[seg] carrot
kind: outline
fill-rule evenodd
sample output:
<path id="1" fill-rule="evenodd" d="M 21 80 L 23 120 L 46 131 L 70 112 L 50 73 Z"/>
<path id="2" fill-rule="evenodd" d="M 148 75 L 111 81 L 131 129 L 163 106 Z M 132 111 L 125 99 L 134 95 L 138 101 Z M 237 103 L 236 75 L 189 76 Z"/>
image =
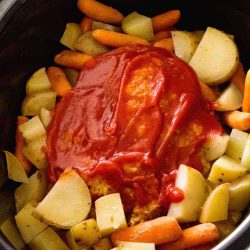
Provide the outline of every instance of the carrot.
<path id="1" fill-rule="evenodd" d="M 211 88 L 206 84 L 200 81 L 200 86 L 202 95 L 204 99 L 209 100 L 213 102 L 217 100 L 218 96 L 218 94 Z"/>
<path id="2" fill-rule="evenodd" d="M 50 67 L 47 69 L 47 73 L 49 80 L 50 80 L 52 89 L 56 92 L 57 92 L 58 96 L 64 96 L 67 92 L 71 90 L 72 88 L 63 70 L 58 67 Z"/>
<path id="3" fill-rule="evenodd" d="M 121 13 L 117 10 L 104 4 L 94 0 L 78 0 L 77 5 L 80 11 L 82 12 L 87 16 L 95 20 L 104 22 L 112 24 L 120 24 L 124 17 L 122 13 Z"/>
<path id="4" fill-rule="evenodd" d="M 163 39 L 159 41 L 158 41 L 152 46 L 157 47 L 163 48 L 169 51 L 174 52 L 174 47 L 172 38 L 167 38 Z"/>
<path id="5" fill-rule="evenodd" d="M 159 250 L 177 250 L 188 249 L 193 247 L 202 246 L 213 242 L 218 239 L 219 235 L 219 232 L 217 228 L 214 224 L 210 223 L 206 223 L 204 224 L 200 224 L 183 230 L 183 234 L 181 238 L 178 240 L 174 242 L 160 246 Z"/>
<path id="6" fill-rule="evenodd" d="M 56 64 L 66 67 L 73 68 L 79 70 L 80 70 L 87 61 L 92 58 L 92 57 L 81 52 L 79 52 L 68 50 L 64 50 L 55 56 L 54 60 Z"/>
<path id="7" fill-rule="evenodd" d="M 230 81 L 230 82 L 235 84 L 242 92 L 242 93 L 244 92 L 244 88 L 246 75 L 245 71 L 243 67 L 242 63 L 239 63 L 239 64 L 236 71 Z"/>
<path id="8" fill-rule="evenodd" d="M 232 128 L 238 129 L 239 130 L 246 131 L 250 129 L 250 113 L 238 111 L 239 110 L 233 110 L 235 111 L 230 111 L 224 112 L 222 116 L 225 123 L 227 125 Z"/>
<path id="9" fill-rule="evenodd" d="M 182 234 L 182 231 L 178 224 L 175 218 L 164 216 L 145 222 L 127 228 L 122 230 L 115 233 L 110 237 L 114 245 L 118 241 L 124 241 L 141 242 L 154 243 L 157 245 L 169 242 L 174 241 L 180 238 Z"/>
<path id="10" fill-rule="evenodd" d="M 167 29 L 171 27 L 177 23 L 179 21 L 180 17 L 181 14 L 179 10 L 171 10 L 156 16 L 152 18 L 152 23 L 154 32 L 156 32 Z"/>
<path id="11" fill-rule="evenodd" d="M 141 38 L 129 35 L 116 32 L 102 29 L 97 29 L 92 32 L 92 35 L 95 39 L 103 44 L 113 47 L 120 47 L 130 45 L 138 44 L 149 45 L 149 42 Z"/>
<path id="12" fill-rule="evenodd" d="M 22 151 L 25 144 L 25 141 L 19 129 L 19 126 L 24 123 L 28 121 L 28 118 L 24 116 L 18 116 L 17 119 L 16 137 L 15 154 L 15 155 L 22 165 L 27 173 L 29 172 L 31 168 L 31 164 L 28 160 L 23 154 Z"/>
<path id="13" fill-rule="evenodd" d="M 160 31 L 155 34 L 154 39 L 154 43 L 160 40 L 171 37 L 171 29 L 165 29 L 167 30 Z"/>
<path id="14" fill-rule="evenodd" d="M 92 30 L 92 25 L 93 21 L 92 19 L 88 17 L 84 17 L 81 21 L 80 23 L 80 27 L 83 33 L 85 33 Z"/>
<path id="15" fill-rule="evenodd" d="M 249 69 L 246 75 L 245 81 L 244 92 L 242 107 L 242 111 L 245 112 L 250 112 L 250 71 Z"/>

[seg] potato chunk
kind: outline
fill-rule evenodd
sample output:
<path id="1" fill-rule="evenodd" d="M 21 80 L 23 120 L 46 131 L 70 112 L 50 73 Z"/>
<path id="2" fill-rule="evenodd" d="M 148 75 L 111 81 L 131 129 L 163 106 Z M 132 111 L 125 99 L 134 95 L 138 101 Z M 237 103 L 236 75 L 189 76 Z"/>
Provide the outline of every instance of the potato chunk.
<path id="1" fill-rule="evenodd" d="M 117 245 L 120 250 L 155 250 L 155 244 L 153 243 L 149 243 L 133 242 L 123 241 L 119 241 L 118 240 Z"/>
<path id="2" fill-rule="evenodd" d="M 99 241 L 93 246 L 94 250 L 110 250 L 112 248 L 112 244 L 109 238 L 104 238 Z"/>

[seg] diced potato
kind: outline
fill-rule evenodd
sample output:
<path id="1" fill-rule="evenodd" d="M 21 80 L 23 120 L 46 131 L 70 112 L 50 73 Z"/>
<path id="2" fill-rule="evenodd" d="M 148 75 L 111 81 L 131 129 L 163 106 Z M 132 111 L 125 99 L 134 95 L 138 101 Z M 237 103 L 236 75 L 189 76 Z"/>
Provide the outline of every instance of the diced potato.
<path id="1" fill-rule="evenodd" d="M 107 236 L 119 230 L 127 227 L 127 225 L 123 207 L 119 193 L 113 193 L 115 194 L 110 194 L 102 197 L 98 199 L 95 201 L 96 215 L 97 224 L 102 235 L 103 236 Z"/>
<path id="2" fill-rule="evenodd" d="M 46 196 L 39 204 L 34 211 L 34 215 L 51 225 L 59 228 L 68 229 L 74 225 L 86 219 L 91 207 L 91 198 L 89 190 L 87 186 L 81 177 L 72 169 L 67 169 L 64 173 L 60 175 L 59 179 Z"/>
<path id="3" fill-rule="evenodd" d="M 221 135 L 212 135 L 212 136 L 208 138 L 203 147 L 204 147 L 205 156 L 206 160 L 211 161 L 216 159 L 222 156 L 225 152 L 227 148 L 229 140 L 229 135 L 225 134 Z"/>
<path id="4" fill-rule="evenodd" d="M 238 109 L 242 106 L 243 96 L 242 92 L 240 90 L 235 84 L 232 83 L 226 87 L 218 98 L 215 102 L 215 109 L 218 111 L 229 111 L 233 110 Z"/>
<path id="5" fill-rule="evenodd" d="M 238 50 L 236 44 L 223 32 L 212 27 L 208 27 L 200 42 L 200 43 L 190 61 L 190 65 L 194 68 L 200 79 L 205 83 L 212 85 L 216 85 L 225 82 L 231 78 L 235 71 L 238 65 L 239 59 Z"/>
<path id="6" fill-rule="evenodd" d="M 250 134 L 248 134 L 248 135 L 244 149 L 242 156 L 241 162 L 242 166 L 247 167 L 245 168 L 250 169 Z"/>
<path id="7" fill-rule="evenodd" d="M 56 100 L 56 92 L 48 90 L 43 90 L 45 91 L 40 91 L 27 95 L 23 101 L 22 106 L 22 115 L 27 116 L 34 116 L 39 114 L 42 107 L 48 110 L 53 110 L 55 106 Z"/>
<path id="8" fill-rule="evenodd" d="M 122 250 L 155 250 L 155 245 L 154 243 L 150 243 L 134 242 L 122 241 L 118 241 L 117 244 L 118 248 Z"/>
<path id="9" fill-rule="evenodd" d="M 69 68 L 65 68 L 64 71 L 68 80 L 72 86 L 75 86 L 77 83 L 79 75 L 79 72 L 77 70 Z"/>
<path id="10" fill-rule="evenodd" d="M 216 222 L 214 223 L 219 230 L 220 234 L 220 238 L 221 240 L 225 238 L 230 234 L 233 232 L 236 227 L 236 226 L 232 224 L 229 220 L 224 220 L 226 221 L 222 221 Z"/>
<path id="11" fill-rule="evenodd" d="M 28 183 L 28 178 L 23 166 L 22 165 L 16 157 L 16 156 L 11 153 L 7 151 L 4 151 L 5 153 L 7 163 L 7 167 L 8 175 L 9 179 L 11 179 L 17 182 L 26 183 Z"/>
<path id="12" fill-rule="evenodd" d="M 203 207 L 200 218 L 200 222 L 205 223 L 226 220 L 228 216 L 228 211 L 229 191 L 229 185 L 228 183 L 224 183 L 215 188 L 209 195 Z"/>
<path id="13" fill-rule="evenodd" d="M 186 62 L 189 62 L 195 51 L 198 45 L 197 42 L 196 38 L 193 34 L 193 33 L 186 31 L 172 31 L 171 34 L 173 39 L 174 49 L 176 56 L 182 59 Z"/>
<path id="14" fill-rule="evenodd" d="M 8 179 L 8 176 L 7 171 L 5 165 L 3 161 L 3 155 L 0 155 L 0 188 L 5 184 Z"/>
<path id="15" fill-rule="evenodd" d="M 31 241 L 30 240 L 29 247 L 33 250 L 70 250 L 69 248 L 64 242 L 57 234 L 52 228 L 49 227 L 46 229 L 37 236 Z"/>
<path id="16" fill-rule="evenodd" d="M 8 240 L 12 245 L 13 246 L 14 246 L 16 250 L 22 250 L 25 245 L 25 243 L 22 238 L 16 226 L 15 221 L 13 217 L 11 217 L 9 218 L 1 224 L 0 229 L 1 231 Z"/>
<path id="17" fill-rule="evenodd" d="M 207 187 L 206 182 L 203 176 L 200 172 L 193 168 L 189 167 L 185 165 L 180 165 L 175 183 L 175 186 L 179 188 L 183 191 L 184 195 L 184 199 L 182 201 L 175 203 L 171 203 L 168 212 L 168 216 L 174 217 L 180 222 L 190 222 L 195 221 L 200 217 L 201 208 L 205 201 L 208 194 L 207 191 Z"/>
<path id="18" fill-rule="evenodd" d="M 19 129 L 23 137 L 26 141 L 27 142 L 34 140 L 46 135 L 46 131 L 41 121 L 38 116 L 36 116 L 19 126 Z"/>
<path id="19" fill-rule="evenodd" d="M 20 232 L 23 239 L 26 243 L 28 243 L 44 230 L 48 227 L 48 225 L 39 220 L 32 215 L 33 212 L 37 204 L 36 202 L 30 202 L 32 203 L 28 203 L 24 208 L 23 206 L 22 210 L 15 216 L 16 224 Z"/>
<path id="20" fill-rule="evenodd" d="M 239 211 L 239 212 L 244 210 L 246 208 L 250 201 L 250 175 L 247 175 L 243 177 L 231 183 L 230 182 L 229 193 L 229 208 L 230 210 Z"/>
<path id="21" fill-rule="evenodd" d="M 193 36 L 195 37 L 195 41 L 197 44 L 197 46 L 200 42 L 205 32 L 205 30 L 194 30 L 196 31 L 192 31 Z"/>
<path id="22" fill-rule="evenodd" d="M 28 182 L 27 184 L 23 184 L 18 187 L 15 191 L 15 197 L 16 207 L 17 211 L 20 211 L 25 205 L 33 200 L 40 201 L 43 199 L 46 193 L 47 189 L 47 178 L 46 174 L 40 171 L 36 171 L 30 178 L 29 176 Z"/>
<path id="23" fill-rule="evenodd" d="M 48 90 L 51 88 L 51 84 L 49 80 L 46 72 L 46 68 L 44 67 L 35 72 L 29 79 L 26 84 L 26 94 L 28 95 L 32 93 L 44 90 Z"/>
<path id="24" fill-rule="evenodd" d="M 52 120 L 51 112 L 48 110 L 44 108 L 41 108 L 40 112 L 39 117 L 45 129 L 46 128 L 47 128 Z"/>
<path id="25" fill-rule="evenodd" d="M 24 146 L 23 151 L 22 151 L 24 155 L 36 168 L 41 169 L 46 169 L 47 167 L 47 161 L 44 150 L 46 146 L 46 137 L 42 137 L 35 140 L 31 141 Z"/>
<path id="26" fill-rule="evenodd" d="M 78 38 L 82 35 L 82 32 L 79 24 L 75 23 L 67 23 L 66 26 L 65 30 L 62 37 L 61 36 L 60 43 L 69 48 L 72 50 L 74 50 L 74 44 Z"/>
<path id="27" fill-rule="evenodd" d="M 154 35 L 152 23 L 152 19 L 146 16 L 140 14 L 135 11 L 131 13 L 123 19 L 122 24 L 122 28 L 124 32 L 130 35 L 139 37 L 144 39 L 148 41 L 152 41 L 154 39 Z"/>
<path id="28" fill-rule="evenodd" d="M 93 21 L 92 24 L 92 31 L 96 30 L 97 29 L 103 29 L 117 32 L 121 32 L 121 31 L 120 27 L 119 27 L 105 23 L 97 21 Z"/>
<path id="29" fill-rule="evenodd" d="M 218 159 L 213 163 L 211 171 L 208 177 L 208 180 L 215 184 L 220 184 L 225 182 L 229 182 L 237 179 L 246 174 L 247 170 L 245 167 L 241 166 L 240 161 L 229 157 L 229 156 L 224 155 Z"/>
<path id="30" fill-rule="evenodd" d="M 100 43 L 94 39 L 91 33 L 92 32 L 86 32 L 76 41 L 74 45 L 76 49 L 88 55 L 92 56 L 96 56 L 98 55 L 106 52 L 110 50 L 109 49 L 107 46 Z"/>
<path id="31" fill-rule="evenodd" d="M 5 190 L 0 192 L 0 225 L 6 220 L 10 217 L 14 215 L 16 213 L 15 208 L 15 203 L 14 199 L 13 192 L 9 190 Z"/>
<path id="32" fill-rule="evenodd" d="M 236 129 L 232 129 L 229 140 L 228 147 L 227 146 L 226 154 L 235 159 L 240 160 L 242 157 L 247 140 L 248 136 L 248 133 Z"/>
<path id="33" fill-rule="evenodd" d="M 112 248 L 112 244 L 109 238 L 104 238 L 99 241 L 93 246 L 94 250 L 110 250 Z"/>

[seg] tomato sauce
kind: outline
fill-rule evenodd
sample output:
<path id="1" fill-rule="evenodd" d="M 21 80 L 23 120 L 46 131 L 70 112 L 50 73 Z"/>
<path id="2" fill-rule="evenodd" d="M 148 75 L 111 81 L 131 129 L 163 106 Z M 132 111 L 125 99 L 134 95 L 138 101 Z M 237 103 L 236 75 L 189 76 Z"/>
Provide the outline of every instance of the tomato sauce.
<path id="1" fill-rule="evenodd" d="M 158 200 L 161 205 L 167 207 L 170 201 L 177 202 L 184 198 L 181 191 L 174 187 L 174 178 L 166 182 L 167 176 L 177 169 L 182 162 L 202 171 L 201 149 L 206 138 L 212 134 L 222 133 L 222 128 L 214 116 L 212 106 L 201 97 L 201 91 L 197 77 L 193 70 L 183 61 L 179 59 L 171 53 L 159 48 L 137 45 L 117 49 L 88 61 L 81 72 L 76 87 L 61 99 L 55 110 L 53 120 L 48 131 L 47 152 L 49 167 L 49 179 L 55 183 L 60 174 L 67 168 L 74 168 L 86 181 L 99 175 L 104 179 L 116 190 L 120 192 L 127 211 L 131 210 L 135 203 L 144 206 L 152 200 Z M 124 190 L 132 190 L 133 195 L 128 196 Z"/>

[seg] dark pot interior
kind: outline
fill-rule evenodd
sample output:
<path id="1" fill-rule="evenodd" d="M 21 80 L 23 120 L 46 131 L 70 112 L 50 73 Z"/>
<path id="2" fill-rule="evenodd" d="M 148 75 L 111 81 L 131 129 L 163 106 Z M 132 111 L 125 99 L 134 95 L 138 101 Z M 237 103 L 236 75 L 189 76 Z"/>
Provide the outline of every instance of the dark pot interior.
<path id="1" fill-rule="evenodd" d="M 28 78 L 34 71 L 40 67 L 53 65 L 53 58 L 56 53 L 64 48 L 58 42 L 67 22 L 79 22 L 83 15 L 76 9 L 76 1 L 68 0 L 21 0 L 15 1 L 11 0 L 0 0 L 0 149 L 13 150 L 15 138 L 14 134 L 16 123 L 16 117 L 20 112 L 21 103 L 25 93 L 25 85 Z M 235 38 L 240 50 L 240 58 L 247 70 L 250 65 L 250 0 L 235 0 L 205 1 L 177 1 L 163 0 L 154 1 L 116 0 L 103 1 L 108 3 L 122 11 L 125 14 L 135 10 L 150 16 L 157 14 L 169 9 L 180 8 L 182 13 L 182 21 L 178 24 L 178 28 L 191 30 L 204 28 L 208 26 L 213 26 L 235 35 Z M 245 227 L 233 237 L 225 242 L 219 249 L 246 249 L 250 244 L 249 234 L 250 232 L 250 217 Z M 1 235 L 0 236 L 0 249 L 12 249 Z M 2 187 L 0 192 L 14 187 L 13 182 L 8 182 Z M 8 2 L 14 2 L 13 6 L 7 11 L 5 5 Z"/>

